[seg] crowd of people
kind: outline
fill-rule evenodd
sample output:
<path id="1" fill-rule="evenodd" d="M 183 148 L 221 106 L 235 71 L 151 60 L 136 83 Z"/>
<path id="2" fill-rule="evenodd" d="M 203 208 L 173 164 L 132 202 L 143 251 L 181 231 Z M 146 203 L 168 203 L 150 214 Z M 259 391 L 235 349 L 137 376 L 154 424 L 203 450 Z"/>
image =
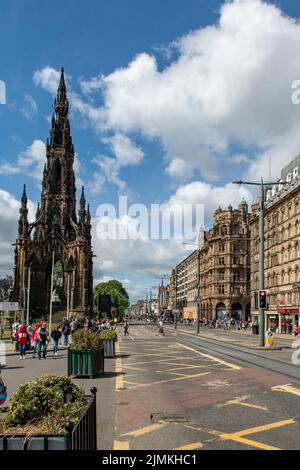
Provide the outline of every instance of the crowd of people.
<path id="1" fill-rule="evenodd" d="M 84 328 L 89 332 L 100 332 L 106 329 L 115 329 L 117 325 L 117 319 L 113 320 L 107 319 L 92 319 L 87 317 L 82 322 L 72 315 L 69 319 L 64 318 L 60 324 L 55 325 L 51 332 L 49 332 L 47 322 L 39 321 L 33 326 L 32 322 L 27 323 L 19 318 L 12 326 L 12 340 L 15 344 L 15 349 L 20 355 L 20 360 L 26 359 L 26 353 L 31 352 L 33 358 L 46 359 L 49 345 L 52 339 L 53 347 L 53 352 L 54 356 L 58 356 L 59 343 L 61 339 L 63 347 L 68 347 L 73 333 L 80 328 Z"/>
<path id="2" fill-rule="evenodd" d="M 205 327 L 216 329 L 221 329 L 228 330 L 232 329 L 241 330 L 247 330 L 252 328 L 252 323 L 249 321 L 241 321 L 234 319 L 222 318 L 224 319 L 210 320 L 204 319 L 200 320 L 200 326 Z M 197 320 L 196 318 L 194 319 L 180 319 L 180 323 L 185 324 L 192 325 L 196 324 Z"/>

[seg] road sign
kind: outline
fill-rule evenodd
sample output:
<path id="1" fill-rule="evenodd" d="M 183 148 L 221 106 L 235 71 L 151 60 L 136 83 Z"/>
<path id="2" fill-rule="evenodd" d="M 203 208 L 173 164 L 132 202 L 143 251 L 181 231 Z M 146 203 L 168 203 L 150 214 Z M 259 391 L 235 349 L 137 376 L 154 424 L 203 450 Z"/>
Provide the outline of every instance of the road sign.
<path id="1" fill-rule="evenodd" d="M 199 304 L 201 303 L 201 297 L 196 297 L 195 300 L 196 303 Z"/>
<path id="2" fill-rule="evenodd" d="M 18 311 L 19 309 L 19 303 L 17 302 L 0 302 L 0 311 Z"/>

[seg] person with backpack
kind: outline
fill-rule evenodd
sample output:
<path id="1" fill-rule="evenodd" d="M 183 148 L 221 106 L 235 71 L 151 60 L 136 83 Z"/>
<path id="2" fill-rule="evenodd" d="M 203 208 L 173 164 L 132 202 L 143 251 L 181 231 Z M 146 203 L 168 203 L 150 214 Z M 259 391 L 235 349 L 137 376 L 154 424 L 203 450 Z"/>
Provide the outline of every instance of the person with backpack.
<path id="1" fill-rule="evenodd" d="M 17 340 L 19 345 L 20 355 L 20 360 L 23 359 L 25 359 L 26 349 L 29 338 L 29 336 L 27 330 L 26 325 L 21 325 L 16 335 L 17 335 Z"/>
<path id="2" fill-rule="evenodd" d="M 60 328 L 58 324 L 53 331 L 51 333 L 51 338 L 53 339 L 54 345 L 53 351 L 55 356 L 59 355 L 58 354 L 58 347 L 59 339 L 61 338 L 62 334 L 60 330 Z"/>
<path id="3" fill-rule="evenodd" d="M 43 352 L 43 358 L 46 359 L 47 355 L 47 350 L 48 344 L 50 340 L 49 334 L 47 330 L 47 324 L 43 323 L 38 330 L 38 355 L 39 359 L 41 359 L 41 355 Z"/>
<path id="4" fill-rule="evenodd" d="M 64 320 L 63 324 L 61 328 L 61 331 L 63 335 L 64 341 L 64 346 L 67 347 L 69 343 L 69 336 L 71 332 L 71 329 L 68 321 L 65 317 Z"/>

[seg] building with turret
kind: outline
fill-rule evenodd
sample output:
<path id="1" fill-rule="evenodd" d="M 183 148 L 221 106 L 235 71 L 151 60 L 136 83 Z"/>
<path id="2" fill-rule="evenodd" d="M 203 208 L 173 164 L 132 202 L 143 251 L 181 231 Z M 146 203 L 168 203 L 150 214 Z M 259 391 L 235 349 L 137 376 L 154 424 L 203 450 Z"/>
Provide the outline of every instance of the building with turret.
<path id="1" fill-rule="evenodd" d="M 34 221 L 29 223 L 28 218 L 27 197 L 25 184 L 22 193 L 18 233 L 15 249 L 14 283 L 12 295 L 12 301 L 18 301 L 22 309 L 26 310 L 29 302 L 30 317 L 39 318 L 49 314 L 50 304 L 52 300 L 51 283 L 53 266 L 61 262 L 62 274 L 62 292 L 60 300 L 62 313 L 72 313 L 81 316 L 91 313 L 92 303 L 93 275 L 93 257 L 91 241 L 91 218 L 89 204 L 87 208 L 83 187 L 81 194 L 78 215 L 76 211 L 76 192 L 74 168 L 74 147 L 72 141 L 68 116 L 69 106 L 63 68 L 54 105 L 55 113 L 52 118 L 50 137 L 46 144 L 46 160 L 43 174 L 41 198 Z"/>

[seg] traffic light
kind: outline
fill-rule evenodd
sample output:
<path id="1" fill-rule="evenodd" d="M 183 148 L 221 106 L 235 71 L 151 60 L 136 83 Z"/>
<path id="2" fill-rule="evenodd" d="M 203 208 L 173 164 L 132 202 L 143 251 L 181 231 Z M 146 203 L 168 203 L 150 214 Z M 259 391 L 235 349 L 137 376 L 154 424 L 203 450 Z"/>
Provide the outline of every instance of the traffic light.
<path id="1" fill-rule="evenodd" d="M 265 311 L 268 307 L 267 300 L 267 294 L 266 290 L 260 290 L 259 293 L 259 308 L 261 309 L 265 309 Z"/>

